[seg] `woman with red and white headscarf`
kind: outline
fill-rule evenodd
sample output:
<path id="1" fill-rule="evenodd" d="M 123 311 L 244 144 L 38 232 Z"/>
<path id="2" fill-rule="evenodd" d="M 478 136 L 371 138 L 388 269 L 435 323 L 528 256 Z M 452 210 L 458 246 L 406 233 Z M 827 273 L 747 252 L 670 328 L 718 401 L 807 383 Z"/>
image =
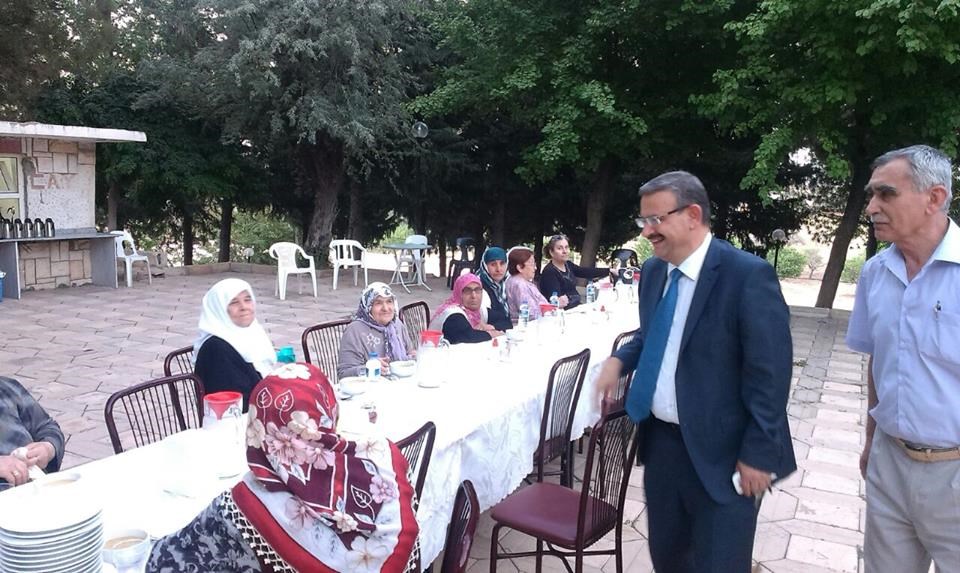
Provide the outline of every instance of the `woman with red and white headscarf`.
<path id="1" fill-rule="evenodd" d="M 466 273 L 457 278 L 454 284 L 452 293 L 448 299 L 438 307 L 430 324 L 430 330 L 442 331 L 444 338 L 452 344 L 461 343 L 474 343 L 488 341 L 497 336 L 503 335 L 502 331 L 487 323 L 481 309 L 483 300 L 484 289 L 480 277 L 472 273 Z"/>
<path id="2" fill-rule="evenodd" d="M 396 573 L 404 571 L 413 553 L 418 530 L 413 507 L 413 489 L 407 477 L 408 463 L 395 445 L 381 437 L 350 441 L 335 433 L 339 411 L 335 391 L 321 371 L 311 364 L 288 364 L 275 370 L 257 385 L 251 395 L 247 436 L 247 457 L 251 471 L 231 490 L 221 495 L 184 529 L 157 542 L 147 566 L 147 571 L 218 571 L 247 573 L 289 571 L 331 572 L 350 571 Z"/>

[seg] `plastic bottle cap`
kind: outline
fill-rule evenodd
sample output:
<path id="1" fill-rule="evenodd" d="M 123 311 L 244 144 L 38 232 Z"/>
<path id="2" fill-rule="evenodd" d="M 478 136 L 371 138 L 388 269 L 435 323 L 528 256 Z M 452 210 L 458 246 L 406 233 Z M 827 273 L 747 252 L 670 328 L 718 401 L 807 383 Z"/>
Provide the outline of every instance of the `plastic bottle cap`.
<path id="1" fill-rule="evenodd" d="M 368 358 L 376 358 L 378 357 L 378 353 L 376 352 L 369 352 L 368 354 Z"/>
<path id="2" fill-rule="evenodd" d="M 556 296 L 559 294 L 555 291 L 553 292 L 552 292 L 551 296 Z"/>

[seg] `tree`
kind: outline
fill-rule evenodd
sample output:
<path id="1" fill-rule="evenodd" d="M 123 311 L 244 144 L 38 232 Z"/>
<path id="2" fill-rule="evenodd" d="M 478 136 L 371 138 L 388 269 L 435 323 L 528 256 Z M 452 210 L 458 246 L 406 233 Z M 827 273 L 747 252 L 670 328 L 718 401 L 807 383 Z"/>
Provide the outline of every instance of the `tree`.
<path id="1" fill-rule="evenodd" d="M 0 35 L 0 60 L 3 64 L 0 68 L 0 118 L 11 120 L 31 119 L 31 106 L 45 82 L 59 77 L 65 65 L 68 40 L 65 2 L 58 0 L 5 0 L 0 6 L 0 11 L 3 15 L 3 31 Z"/>
<path id="2" fill-rule="evenodd" d="M 849 244 L 860 224 L 872 159 L 886 150 L 920 141 L 936 145 L 955 157 L 960 123 L 960 93 L 955 89 L 960 77 L 959 5 L 955 2 L 910 2 L 903 0 L 863 0 L 836 2 L 829 0 L 764 0 L 748 15 L 727 25 L 741 43 L 738 62 L 714 74 L 715 91 L 697 99 L 703 110 L 719 120 L 724 128 L 737 135 L 756 134 L 760 136 L 752 168 L 741 184 L 769 195 L 782 189 L 775 178 L 797 149 L 810 148 L 814 160 L 842 193 L 842 211 L 816 306 L 832 306 Z"/>

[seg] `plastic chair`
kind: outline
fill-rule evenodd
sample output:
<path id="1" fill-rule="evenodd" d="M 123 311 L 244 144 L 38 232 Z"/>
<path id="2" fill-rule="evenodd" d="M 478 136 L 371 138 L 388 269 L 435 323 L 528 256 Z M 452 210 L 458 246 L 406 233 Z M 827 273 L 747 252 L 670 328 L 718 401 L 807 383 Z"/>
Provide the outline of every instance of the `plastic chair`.
<path id="1" fill-rule="evenodd" d="M 618 260 L 621 268 L 629 267 L 639 267 L 637 254 L 634 250 L 626 248 L 622 248 L 614 251 L 611 256 L 611 260 Z"/>
<path id="2" fill-rule="evenodd" d="M 440 573 L 462 573 L 466 570 L 473 540 L 478 524 L 481 511 L 475 489 L 469 480 L 465 480 L 460 485 L 454 503 L 452 517 L 444 547 L 443 559 Z"/>
<path id="3" fill-rule="evenodd" d="M 399 273 L 403 264 L 408 264 L 408 276 L 411 273 L 422 278 L 422 249 L 404 249 L 397 258 L 397 269 Z M 425 235 L 409 235 L 405 241 L 406 244 L 427 245 L 429 241 Z"/>
<path id="4" fill-rule="evenodd" d="M 324 373 L 332 384 L 336 384 L 339 380 L 337 370 L 340 346 L 343 334 L 352 319 L 342 319 L 327 322 L 312 326 L 304 330 L 301 336 L 301 342 L 305 361 L 315 365 Z"/>
<path id="5" fill-rule="evenodd" d="M 192 373 L 151 380 L 117 392 L 109 397 L 104 408 L 104 415 L 109 435 L 115 453 L 122 453 L 124 449 L 117 425 L 117 418 L 125 420 L 130 429 L 135 447 L 146 445 L 183 430 L 200 427 L 202 422 L 202 401 L 204 393 L 202 382 Z"/>
<path id="6" fill-rule="evenodd" d="M 120 231 L 111 231 L 115 236 L 116 259 L 124 261 L 125 267 L 125 275 L 128 288 L 132 287 L 133 279 L 133 264 L 137 262 L 141 262 L 145 264 L 147 268 L 148 283 L 152 285 L 152 276 L 149 258 L 146 254 L 140 253 L 137 249 L 131 234 L 125 230 Z M 130 254 L 127 253 L 126 243 L 129 243 Z"/>
<path id="7" fill-rule="evenodd" d="M 559 360 L 552 367 L 549 376 L 545 398 L 545 405 L 541 423 L 539 444 L 534 456 L 538 482 L 542 482 L 546 474 L 545 467 L 550 461 L 559 458 L 561 465 L 559 473 L 562 485 L 570 486 L 573 482 L 573 468 L 574 452 L 571 437 L 574 417 L 590 357 L 590 349 L 585 349 L 579 353 Z"/>
<path id="8" fill-rule="evenodd" d="M 430 316 L 429 305 L 424 301 L 418 301 L 406 305 L 401 308 L 399 314 L 399 318 L 406 328 L 413 344 L 418 345 L 420 338 L 420 333 L 428 328 Z"/>
<path id="9" fill-rule="evenodd" d="M 164 375 L 167 377 L 186 374 L 193 374 L 195 369 L 192 357 L 194 349 L 192 345 L 183 347 L 173 351 L 167 355 L 164 361 Z"/>
<path id="10" fill-rule="evenodd" d="M 431 458 L 436 434 L 436 425 L 432 422 L 428 422 L 412 434 L 396 442 L 396 445 L 408 462 L 417 499 L 420 498 Z"/>
<path id="11" fill-rule="evenodd" d="M 490 514 L 495 523 L 490 546 L 491 571 L 496 571 L 498 559 L 534 556 L 536 560 L 535 571 L 541 571 L 543 554 L 551 555 L 563 559 L 565 568 L 570 570 L 567 557 L 575 558 L 574 571 L 582 573 L 584 556 L 593 555 L 615 555 L 615 571 L 623 573 L 622 538 L 624 504 L 637 443 L 636 427 L 622 410 L 607 415 L 593 428 L 585 464 L 584 479 L 580 491 L 552 483 L 535 483 L 516 492 L 493 508 Z M 499 553 L 499 533 L 503 526 L 536 538 L 536 550 L 516 553 Z M 604 550 L 587 550 L 611 530 L 615 530 L 615 543 L 613 548 Z"/>
<path id="12" fill-rule="evenodd" d="M 338 276 L 340 268 L 348 268 L 352 267 L 354 271 L 354 286 L 358 285 L 358 269 L 363 268 L 365 287 L 368 283 L 368 271 L 366 263 L 366 250 L 358 241 L 346 239 L 332 240 L 329 247 L 330 255 L 330 261 L 333 266 L 333 290 L 337 290 L 338 280 Z M 354 248 L 359 252 L 359 258 L 354 258 Z"/>
<path id="13" fill-rule="evenodd" d="M 285 300 L 287 279 L 290 274 L 310 274 L 315 299 L 317 295 L 317 286 L 314 257 L 307 255 L 303 249 L 297 244 L 288 242 L 273 243 L 269 249 L 270 256 L 278 261 L 278 272 L 276 290 L 281 300 Z M 298 267 L 296 258 L 298 253 L 308 262 L 308 267 Z M 298 281 L 298 293 L 302 292 L 300 285 Z"/>
<path id="14" fill-rule="evenodd" d="M 471 237 L 461 237 L 456 239 L 455 244 L 456 248 L 459 252 L 460 258 L 456 258 L 456 251 L 448 266 L 449 267 L 447 285 L 451 290 L 456 279 L 461 274 L 464 269 L 472 269 L 476 266 L 475 261 L 476 257 L 471 257 L 470 249 L 475 249 L 475 240 Z"/>
<path id="15" fill-rule="evenodd" d="M 619 377 L 615 392 L 608 396 L 605 396 L 601 405 L 603 415 L 625 407 L 625 400 L 634 374 L 634 370 L 628 370 Z M 639 329 L 622 333 L 616 337 L 611 350 L 611 355 L 616 353 L 620 348 L 629 343 L 638 335 Z"/>

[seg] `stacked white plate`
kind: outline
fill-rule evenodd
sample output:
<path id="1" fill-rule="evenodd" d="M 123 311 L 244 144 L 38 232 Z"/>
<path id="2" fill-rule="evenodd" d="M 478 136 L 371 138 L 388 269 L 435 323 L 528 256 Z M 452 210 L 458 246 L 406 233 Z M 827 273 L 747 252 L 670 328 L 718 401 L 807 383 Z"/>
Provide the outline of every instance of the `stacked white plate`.
<path id="1" fill-rule="evenodd" d="M 99 573 L 102 569 L 101 555 L 103 540 L 101 510 L 82 486 L 79 480 L 57 480 L 55 473 L 51 481 L 28 484 L 4 493 L 3 510 L 0 514 L 0 571 L 11 573 Z"/>

